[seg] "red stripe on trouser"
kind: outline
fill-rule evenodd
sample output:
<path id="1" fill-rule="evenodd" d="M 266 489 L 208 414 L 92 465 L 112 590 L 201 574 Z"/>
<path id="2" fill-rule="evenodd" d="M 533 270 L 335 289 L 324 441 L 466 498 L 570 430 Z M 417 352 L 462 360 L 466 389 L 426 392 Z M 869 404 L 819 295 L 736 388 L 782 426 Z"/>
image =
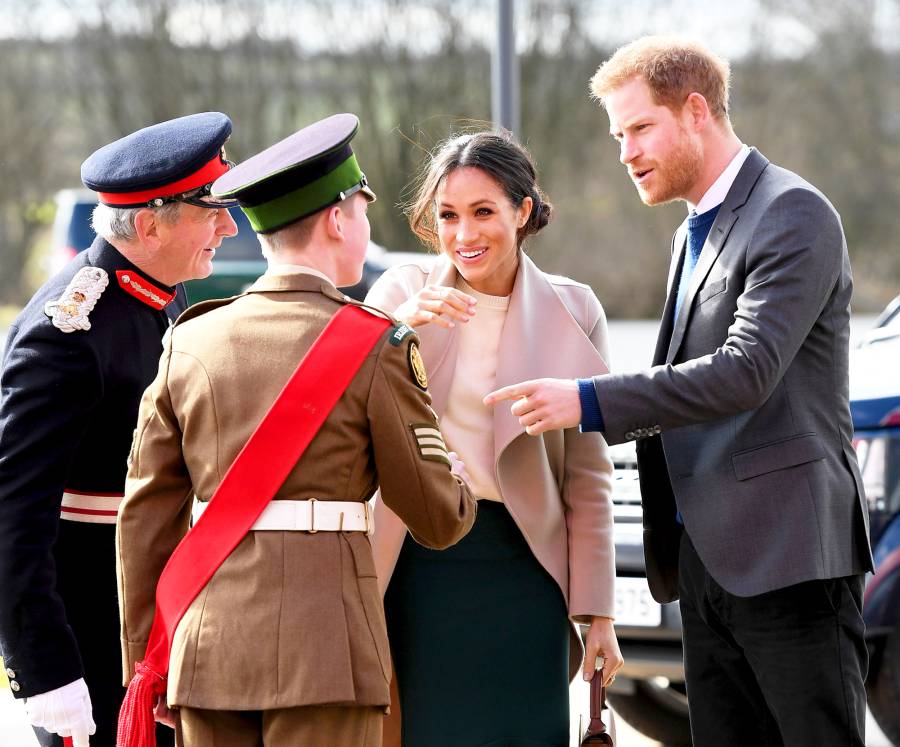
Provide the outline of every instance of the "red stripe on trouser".
<path id="1" fill-rule="evenodd" d="M 112 497 L 116 497 L 120 498 L 124 497 L 124 493 L 118 492 L 83 491 L 66 488 L 64 492 L 69 494 L 83 496 Z"/>
<path id="2" fill-rule="evenodd" d="M 62 513 L 72 513 L 103 516 L 117 516 L 118 511 L 112 510 L 88 509 L 83 508 L 69 507 L 64 506 L 61 510 Z"/>

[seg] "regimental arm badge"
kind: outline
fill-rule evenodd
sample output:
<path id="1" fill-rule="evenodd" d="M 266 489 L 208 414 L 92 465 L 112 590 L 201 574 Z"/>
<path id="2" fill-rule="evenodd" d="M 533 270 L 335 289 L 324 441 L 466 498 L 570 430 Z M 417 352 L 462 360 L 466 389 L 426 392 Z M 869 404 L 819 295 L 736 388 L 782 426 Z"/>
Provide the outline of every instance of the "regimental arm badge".
<path id="1" fill-rule="evenodd" d="M 99 267 L 83 267 L 74 276 L 59 299 L 45 304 L 44 312 L 51 318 L 53 325 L 66 334 L 77 330 L 88 331 L 91 327 L 88 316 L 109 283 L 108 273 Z"/>
<path id="2" fill-rule="evenodd" d="M 416 343 L 411 341 L 408 348 L 408 361 L 413 380 L 420 389 L 427 390 L 428 384 L 425 366 L 419 349 Z"/>

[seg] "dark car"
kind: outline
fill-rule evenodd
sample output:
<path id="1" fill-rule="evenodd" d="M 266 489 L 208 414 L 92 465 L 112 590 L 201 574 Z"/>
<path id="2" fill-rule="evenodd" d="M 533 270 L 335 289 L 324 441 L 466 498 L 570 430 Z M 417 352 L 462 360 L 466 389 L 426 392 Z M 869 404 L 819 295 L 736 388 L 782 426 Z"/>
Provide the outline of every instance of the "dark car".
<path id="1" fill-rule="evenodd" d="M 876 574 L 868 578 L 863 609 L 871 657 L 867 687 L 871 712 L 887 738 L 900 746 L 900 296 L 887 307 L 873 327 L 861 335 L 861 343 L 851 351 L 850 390 L 854 437 L 867 499 L 876 568 Z M 681 642 L 681 619 L 678 603 L 660 605 L 649 595 L 644 564 L 641 503 L 634 444 L 623 444 L 610 448 L 615 467 L 613 491 L 616 551 L 616 630 L 625 663 L 608 695 L 615 710 L 637 730 L 667 745 L 691 745 Z"/>
<path id="2" fill-rule="evenodd" d="M 207 278 L 189 281 L 185 285 L 189 303 L 240 294 L 265 272 L 267 264 L 262 255 L 260 244 L 245 214 L 238 207 L 230 210 L 238 228 L 238 234 L 225 238 L 217 250 L 213 264 L 213 273 Z M 79 252 L 89 247 L 95 237 L 90 221 L 92 212 L 97 203 L 96 195 L 91 190 L 67 189 L 59 192 L 56 197 L 57 213 L 54 221 L 49 268 L 53 274 Z M 404 257 L 412 255 L 389 252 L 370 241 L 360 283 L 341 289 L 355 299 L 362 300 L 371 286 L 384 270 Z"/>
<path id="3" fill-rule="evenodd" d="M 867 497 L 871 538 L 876 571 L 868 580 L 864 598 L 863 613 L 867 628 L 867 639 L 871 655 L 867 686 L 870 709 L 885 735 L 896 745 L 900 745 L 900 296 L 884 312 L 873 329 L 869 331 L 851 359 L 851 409 L 854 425 L 854 440 Z"/>

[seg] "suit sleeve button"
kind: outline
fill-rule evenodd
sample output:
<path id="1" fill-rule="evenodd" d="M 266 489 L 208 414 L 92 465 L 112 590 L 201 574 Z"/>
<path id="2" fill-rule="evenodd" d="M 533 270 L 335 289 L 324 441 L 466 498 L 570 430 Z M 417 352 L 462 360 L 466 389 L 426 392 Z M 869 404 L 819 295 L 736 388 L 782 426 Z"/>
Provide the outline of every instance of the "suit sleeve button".
<path id="1" fill-rule="evenodd" d="M 633 431 L 629 431 L 624 434 L 625 439 L 628 440 L 634 440 L 635 436 L 635 434 Z"/>
<path id="2" fill-rule="evenodd" d="M 20 690 L 20 686 L 18 682 L 14 680 L 13 680 L 9 682 L 10 689 L 14 692 L 19 692 Z"/>
<path id="3" fill-rule="evenodd" d="M 7 667 L 6 672 L 6 676 L 10 679 L 15 679 L 16 675 L 15 671 Z"/>

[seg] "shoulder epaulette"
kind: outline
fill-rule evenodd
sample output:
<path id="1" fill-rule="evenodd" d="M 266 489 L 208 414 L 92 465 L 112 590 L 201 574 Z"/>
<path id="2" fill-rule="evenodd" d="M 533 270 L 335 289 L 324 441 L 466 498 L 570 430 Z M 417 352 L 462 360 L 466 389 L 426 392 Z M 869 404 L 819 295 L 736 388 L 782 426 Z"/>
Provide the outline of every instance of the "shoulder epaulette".
<path id="1" fill-rule="evenodd" d="M 382 309 L 372 305 L 357 300 L 339 291 L 334 291 L 330 288 L 324 286 L 323 292 L 326 296 L 338 302 L 359 307 L 378 317 L 389 320 L 393 325 L 398 326 L 403 324 L 389 313 Z"/>
<path id="2" fill-rule="evenodd" d="M 86 331 L 92 327 L 88 317 L 109 282 L 108 274 L 103 268 L 88 266 L 80 269 L 73 277 L 59 299 L 47 303 L 44 308 L 45 314 L 50 317 L 53 325 L 66 334 L 79 330 Z"/>
<path id="3" fill-rule="evenodd" d="M 222 299 L 212 299 L 195 303 L 182 312 L 174 322 L 172 326 L 176 326 L 215 309 L 226 306 L 246 294 L 240 294 L 238 295 Z"/>

